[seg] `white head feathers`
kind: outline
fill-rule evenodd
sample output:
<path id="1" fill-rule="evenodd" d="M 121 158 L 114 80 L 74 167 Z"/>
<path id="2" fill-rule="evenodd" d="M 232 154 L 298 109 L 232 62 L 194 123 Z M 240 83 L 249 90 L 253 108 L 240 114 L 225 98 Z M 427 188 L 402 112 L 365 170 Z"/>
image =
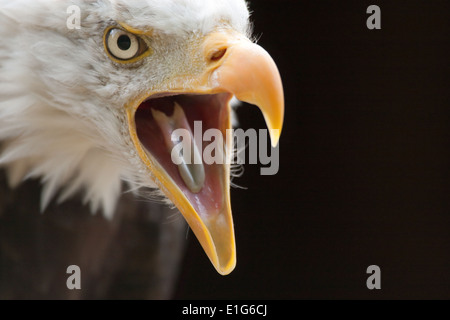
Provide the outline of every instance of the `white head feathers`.
<path id="1" fill-rule="evenodd" d="M 114 65 L 105 54 L 102 42 L 103 32 L 107 26 L 119 21 L 136 28 L 152 28 L 162 36 L 158 47 L 162 50 L 165 34 L 175 43 L 192 34 L 205 34 L 224 23 L 243 33 L 248 31 L 248 10 L 244 0 L 100 0 L 94 1 L 70 0 L 0 0 L 0 103 L 0 165 L 6 167 L 13 186 L 30 177 L 41 179 L 44 185 L 42 196 L 42 208 L 46 206 L 57 193 L 60 202 L 81 191 L 85 194 L 84 201 L 89 202 L 93 212 L 101 208 L 108 216 L 112 216 L 121 188 L 122 181 L 128 182 L 131 188 L 156 187 L 138 156 L 129 136 L 123 105 L 140 91 L 151 86 L 153 81 L 157 81 L 163 68 L 156 61 L 132 70 Z M 69 5 L 79 5 L 82 14 L 80 31 L 66 29 L 67 9 Z"/>

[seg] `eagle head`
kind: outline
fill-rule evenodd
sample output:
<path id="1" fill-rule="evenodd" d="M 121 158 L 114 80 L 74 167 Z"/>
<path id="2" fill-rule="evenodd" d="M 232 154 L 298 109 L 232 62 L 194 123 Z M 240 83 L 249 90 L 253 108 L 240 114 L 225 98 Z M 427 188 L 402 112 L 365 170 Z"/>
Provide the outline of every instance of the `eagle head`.
<path id="1" fill-rule="evenodd" d="M 284 103 L 281 79 L 274 62 L 266 51 L 250 40 L 249 12 L 245 0 L 90 0 L 0 0 L 0 140 L 2 144 L 0 164 L 6 168 L 12 187 L 29 178 L 39 178 L 43 185 L 41 200 L 43 210 L 52 199 L 63 201 L 81 191 L 92 212 L 102 210 L 107 218 L 113 215 L 118 197 L 124 186 L 136 193 L 154 189 L 150 197 L 160 197 L 178 208 L 195 234 L 219 274 L 227 274 L 233 270 L 236 262 L 234 233 L 230 202 L 230 162 L 208 163 L 200 158 L 206 146 L 194 138 L 194 125 L 200 123 L 202 135 L 212 128 L 226 137 L 233 123 L 232 102 L 234 98 L 257 106 L 261 109 L 271 134 L 272 146 L 277 145 L 283 121 Z M 174 159 L 172 150 L 183 140 L 191 140 L 190 156 L 187 160 L 184 154 Z M 69 8 L 79 8 L 73 13 L 79 13 L 79 28 L 68 28 Z M 231 143 L 227 142 L 219 150 L 229 159 L 232 153 Z M 184 129 L 187 135 L 173 139 L 177 129 Z"/>

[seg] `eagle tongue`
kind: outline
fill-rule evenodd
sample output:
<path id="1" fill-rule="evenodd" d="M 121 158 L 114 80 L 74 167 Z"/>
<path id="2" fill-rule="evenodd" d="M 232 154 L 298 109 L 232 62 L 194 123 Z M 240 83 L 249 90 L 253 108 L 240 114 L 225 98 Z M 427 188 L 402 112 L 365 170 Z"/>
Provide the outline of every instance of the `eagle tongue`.
<path id="1" fill-rule="evenodd" d="M 166 146 L 168 151 L 171 155 L 171 160 L 177 167 L 180 175 L 184 183 L 192 193 L 196 193 L 200 192 L 204 185 L 205 181 L 205 169 L 202 162 L 201 152 L 195 141 L 187 119 L 183 110 L 177 102 L 175 102 L 173 115 L 169 117 L 164 113 L 155 109 L 151 109 L 152 114 L 163 135 Z"/>

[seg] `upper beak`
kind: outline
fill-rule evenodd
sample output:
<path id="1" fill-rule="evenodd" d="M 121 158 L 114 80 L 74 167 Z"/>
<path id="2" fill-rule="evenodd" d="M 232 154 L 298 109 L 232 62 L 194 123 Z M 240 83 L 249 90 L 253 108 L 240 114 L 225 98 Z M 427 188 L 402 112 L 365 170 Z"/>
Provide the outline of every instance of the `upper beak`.
<path id="1" fill-rule="evenodd" d="M 261 109 L 270 132 L 272 146 L 277 146 L 283 124 L 284 110 L 284 100 L 281 79 L 277 68 L 271 57 L 264 49 L 238 34 L 230 32 L 218 32 L 209 35 L 203 41 L 203 56 L 208 62 L 204 72 L 177 88 L 176 92 L 211 94 L 225 92 L 233 94 L 240 100 L 256 105 Z M 230 164 L 223 164 L 224 168 L 221 186 L 223 197 L 223 202 L 207 212 L 200 212 L 197 205 L 192 202 L 155 160 L 146 153 L 138 139 L 134 117 L 137 108 L 143 100 L 154 93 L 148 93 L 138 101 L 127 106 L 127 111 L 131 137 L 136 148 L 141 158 L 156 179 L 158 185 L 165 194 L 178 208 L 190 226 L 217 271 L 223 275 L 229 274 L 234 268 L 236 263 L 236 254 L 233 222 L 230 201 Z M 230 146 L 226 145 L 227 152 L 230 153 Z M 228 116 L 227 128 L 231 126 Z"/>
<path id="2" fill-rule="evenodd" d="M 269 54 L 263 48 L 247 39 L 238 35 L 231 36 L 225 33 L 218 33 L 210 36 L 205 42 L 206 49 L 214 52 L 215 48 L 226 48 L 224 55 L 220 62 L 220 66 L 214 71 L 210 82 L 211 86 L 217 89 L 232 93 L 240 100 L 257 106 L 261 109 L 270 132 L 271 141 L 273 148 L 277 146 L 283 125 L 284 113 L 284 98 L 282 82 L 279 72 L 275 63 Z"/>

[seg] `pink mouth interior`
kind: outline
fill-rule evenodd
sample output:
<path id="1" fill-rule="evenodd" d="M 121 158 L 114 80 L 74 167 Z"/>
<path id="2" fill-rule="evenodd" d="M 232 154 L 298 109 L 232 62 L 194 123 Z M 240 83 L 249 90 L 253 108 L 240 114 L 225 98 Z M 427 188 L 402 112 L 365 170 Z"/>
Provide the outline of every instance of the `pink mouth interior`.
<path id="1" fill-rule="evenodd" d="M 164 134 L 154 119 L 152 114 L 151 109 L 162 111 L 168 116 L 172 116 L 175 102 L 181 106 L 185 114 L 192 131 L 194 133 L 194 121 L 202 121 L 202 136 L 205 131 L 211 128 L 219 129 L 225 138 L 225 131 L 229 126 L 229 108 L 228 103 L 232 95 L 225 93 L 212 95 L 174 95 L 156 98 L 151 98 L 142 103 L 136 112 L 135 118 L 137 134 L 141 143 L 153 159 L 157 161 L 187 198 L 198 214 L 202 217 L 207 217 L 221 212 L 225 204 L 224 190 L 225 166 L 221 164 L 214 163 L 210 165 L 203 162 L 205 173 L 205 181 L 203 187 L 198 193 L 194 193 L 187 187 L 180 174 L 176 165 L 172 162 L 171 155 L 165 143 Z M 203 141 L 202 150 L 202 155 L 205 148 L 210 142 Z"/>

